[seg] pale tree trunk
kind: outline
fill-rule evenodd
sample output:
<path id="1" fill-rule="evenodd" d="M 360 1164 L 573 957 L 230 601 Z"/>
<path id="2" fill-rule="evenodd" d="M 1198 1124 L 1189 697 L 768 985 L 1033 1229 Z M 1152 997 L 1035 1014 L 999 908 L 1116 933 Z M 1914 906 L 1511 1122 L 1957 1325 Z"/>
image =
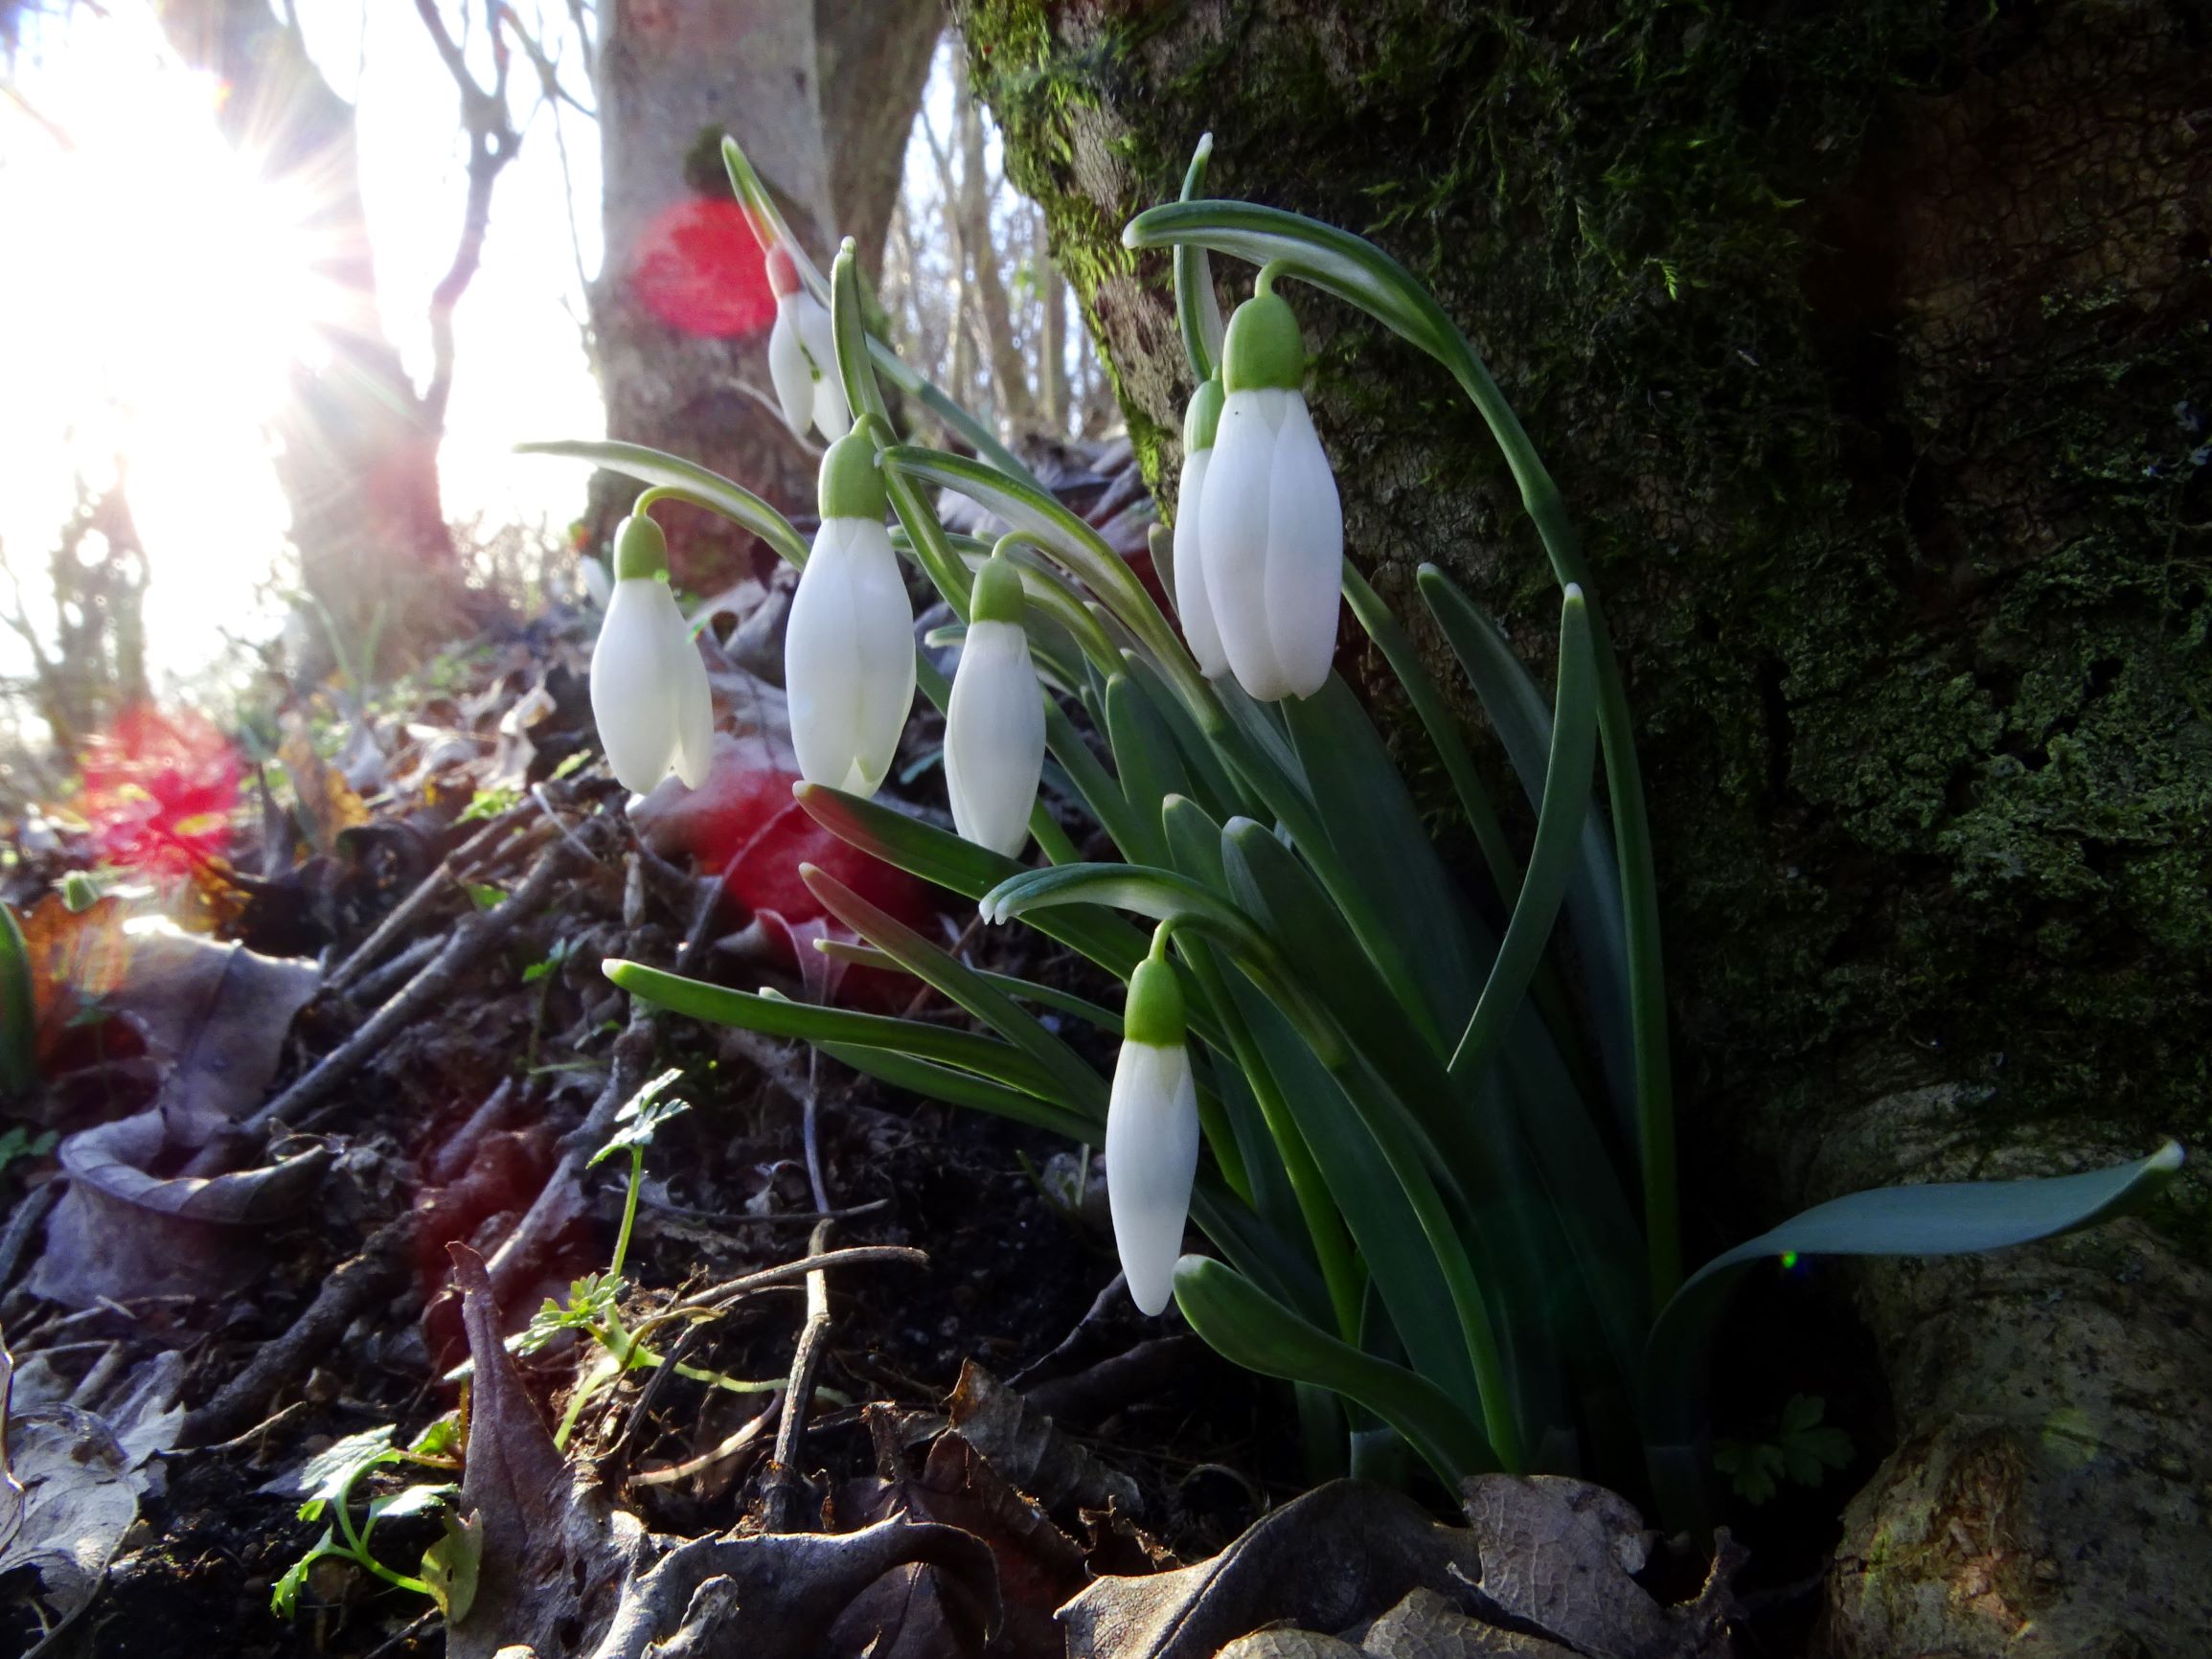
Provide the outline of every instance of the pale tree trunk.
<path id="1" fill-rule="evenodd" d="M 1067 341 L 1067 284 L 1047 255 L 1041 232 L 1038 237 L 1038 273 L 1040 285 L 1042 351 L 1040 360 L 1038 413 L 1042 426 L 1055 438 L 1066 435 L 1069 410 L 1069 381 L 1065 356 Z"/>
<path id="2" fill-rule="evenodd" d="M 276 420 L 279 481 L 289 505 L 304 585 L 354 652 L 373 636 L 384 668 L 400 667 L 466 628 L 471 609 L 441 503 L 437 457 L 442 414 L 417 395 L 381 326 L 366 216 L 360 193 L 353 108 L 336 96 L 309 59 L 299 33 L 273 13 L 266 0 L 174 0 L 159 9 L 165 31 L 181 58 L 218 77 L 228 95 L 216 106 L 224 134 L 273 182 L 313 206 L 301 228 L 318 255 L 315 271 L 332 301 L 316 325 L 326 359 L 293 366 L 290 399 Z"/>
<path id="3" fill-rule="evenodd" d="M 1304 211 L 1369 235 L 1425 278 L 1491 360 L 1583 528 L 1628 675 L 1657 831 L 1694 1260 L 1808 1202 L 1880 1182 L 2069 1170 L 2206 1134 L 2212 980 L 2211 466 L 2205 462 L 2212 329 L 2212 64 L 2201 9 L 2174 0 L 1986 8 L 1657 8 L 1583 0 L 1524 14 L 1404 0 L 1198 0 L 1139 36 L 1099 12 L 956 6 L 1018 185 L 1040 201 L 1107 356 L 1149 476 L 1172 491 L 1187 380 L 1162 255 L 1129 256 L 1117 235 L 1133 212 L 1173 196 L 1198 134 L 1214 130 L 1213 190 Z M 2212 1651 L 2212 1284 L 2204 1186 L 2193 1173 L 2157 1213 L 2043 1248 L 1835 1273 L 1874 1340 L 1896 1409 L 1896 1447 L 1850 1507 L 1829 1594 L 1829 1645 L 1839 1653 L 2094 1656 Z M 1367 320 L 1293 284 L 1317 359 L 1312 408 L 1342 482 L 1349 550 L 1409 619 L 1415 564 L 1440 561 L 1504 618 L 1542 673 L 1556 597 L 1494 446 L 1432 363 Z M 1348 633 L 1344 666 L 1371 685 L 1385 679 Z M 1252 272 L 1220 261 L 1225 299 L 1246 294 Z"/>
<path id="4" fill-rule="evenodd" d="M 1010 303 L 1000 269 L 1000 251 L 992 218 L 992 191 L 986 157 L 981 107 L 972 95 L 964 64 L 956 75 L 954 96 L 961 156 L 960 193 L 957 206 L 962 242 L 970 269 L 970 284 L 985 348 L 995 405 L 1009 429 L 1019 433 L 1035 422 L 1023 353 L 1015 341 Z"/>
<path id="5" fill-rule="evenodd" d="M 604 261 L 592 294 L 595 330 L 610 436 L 685 454 L 736 480 L 795 515 L 812 511 L 818 448 L 793 439 L 775 413 L 764 353 L 772 314 L 757 255 L 742 236 L 718 148 L 723 132 L 739 140 L 807 250 L 826 268 L 848 223 L 878 252 L 896 189 L 901 155 L 940 17 L 933 0 L 818 9 L 812 0 L 613 0 L 603 9 L 596 79 L 603 148 Z M 703 586 L 756 557 L 750 537 L 717 520 L 674 509 L 666 515 L 678 580 Z M 665 297 L 687 281 L 701 233 L 725 255 L 697 261 L 708 285 L 725 290 L 690 310 Z M 613 485 L 593 513 L 603 535 L 635 489 Z M 871 97 L 882 101 L 848 132 L 825 124 L 829 112 L 852 114 Z M 737 287 L 764 301 L 743 315 L 721 303 Z M 841 85 L 828 91 L 823 77 L 833 59 Z"/>

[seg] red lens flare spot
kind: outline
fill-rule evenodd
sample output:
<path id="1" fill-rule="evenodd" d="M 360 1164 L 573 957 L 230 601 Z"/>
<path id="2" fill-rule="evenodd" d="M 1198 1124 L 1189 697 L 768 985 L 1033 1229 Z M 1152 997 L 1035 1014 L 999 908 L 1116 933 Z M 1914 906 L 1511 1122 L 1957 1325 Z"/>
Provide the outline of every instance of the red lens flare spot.
<path id="1" fill-rule="evenodd" d="M 700 336 L 741 337 L 766 329 L 774 320 L 775 303 L 759 247 L 741 207 L 736 201 L 692 197 L 664 209 L 644 234 L 632 281 L 634 294 L 653 317 L 674 329 Z"/>
<path id="2" fill-rule="evenodd" d="M 83 755 L 81 809 L 103 861 L 157 876 L 186 876 L 227 855 L 242 766 L 233 746 L 211 722 L 188 711 L 167 716 L 146 704 L 123 712 L 108 730 L 87 741 Z"/>

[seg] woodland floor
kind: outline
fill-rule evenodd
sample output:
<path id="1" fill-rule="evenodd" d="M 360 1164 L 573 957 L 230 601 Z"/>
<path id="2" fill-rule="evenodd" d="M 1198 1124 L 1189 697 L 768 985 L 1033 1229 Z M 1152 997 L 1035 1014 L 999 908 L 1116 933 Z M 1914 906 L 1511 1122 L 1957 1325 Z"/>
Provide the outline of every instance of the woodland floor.
<path id="1" fill-rule="evenodd" d="M 44 1262 L 38 1225 L 61 1170 L 54 1149 L 20 1154 L 0 1172 L 2 1321 L 19 1395 L 98 1411 L 165 1354 L 178 1434 L 203 1443 L 150 1460 L 99 1592 L 54 1650 L 134 1656 L 440 1653 L 445 1637 L 424 1599 L 332 1558 L 309 1573 L 289 1624 L 271 1613 L 271 1586 L 316 1538 L 286 1481 L 337 1440 L 390 1423 L 404 1443 L 457 1400 L 444 1375 L 467 1354 L 446 1245 L 460 1240 L 491 1261 L 508 1330 L 582 1274 L 605 1269 L 623 1207 L 626 1158 L 578 1173 L 574 1135 L 621 1080 L 627 1003 L 597 971 L 610 955 L 807 995 L 783 930 L 763 925 L 709 857 L 636 829 L 602 767 L 563 765 L 590 748 L 587 619 L 566 612 L 453 650 L 367 708 L 318 693 L 278 766 L 244 772 L 231 871 L 187 879 L 184 906 L 207 937 L 343 971 L 270 1032 L 247 1113 L 297 1087 L 464 934 L 475 956 L 295 1114 L 274 1154 L 318 1153 L 308 1175 L 218 1221 L 106 1211 L 120 1249 L 88 1264 Z M 621 1306 L 631 1320 L 687 1292 L 806 1256 L 816 1212 L 802 1125 L 811 1096 L 831 1246 L 908 1245 L 927 1261 L 870 1261 L 828 1274 L 829 1336 L 796 1473 L 805 1524 L 836 1533 L 879 1517 L 948 1423 L 1015 1384 L 1029 1404 L 1025 1445 L 975 1443 L 1058 1524 L 1026 1620 L 1010 1620 L 994 1651 L 1059 1652 L 1049 1610 L 1090 1572 L 1128 1573 L 1206 1558 L 1307 1485 L 1288 1391 L 1228 1367 L 1169 1315 L 1146 1321 L 1119 1291 L 1096 1176 L 1081 1196 L 1068 1147 L 1008 1123 L 915 1100 L 788 1045 L 655 1014 L 645 1069 L 681 1068 L 686 1111 L 651 1141 Z M 688 1362 L 772 1386 L 752 1396 L 639 1372 L 582 1414 L 570 1452 L 653 1533 L 689 1537 L 757 1524 L 783 1483 L 769 1452 L 807 1302 L 797 1282 L 699 1329 Z M 181 1014 L 132 974 L 119 928 L 127 895 L 66 920 L 51 892 L 64 871 L 100 862 L 96 833 L 60 819 L 18 838 L 7 887 L 52 965 L 122 951 L 111 995 L 41 1003 L 50 1081 L 26 1127 L 71 1133 L 163 1102 L 202 1069 L 229 982 Z M 1729 1517 L 1751 1549 L 1737 1651 L 1803 1651 L 1844 1480 Z M 1836 1384 L 1833 1309 L 1786 1286 L 1743 1303 L 1757 1366 L 1721 1381 L 1722 1399 L 1772 1400 L 1803 1376 L 1826 1375 L 1831 1412 L 1859 1438 L 1855 1475 L 1881 1449 L 1879 1384 Z M 972 929 L 973 905 L 934 893 L 919 908 L 972 962 L 1114 1001 L 1105 979 L 1020 929 Z M 28 1650 L 53 1608 L 26 1567 L 0 1578 L 0 1651 Z M 856 970 L 837 994 L 887 1011 L 956 1021 L 958 1010 L 906 982 Z M 916 719 L 892 794 L 942 814 L 931 723 Z M 550 1423 L 578 1374 L 573 1338 L 521 1360 L 522 1376 Z M 718 684 L 726 730 L 760 717 L 742 637 L 727 636 Z M 833 1648 L 916 1654 L 961 1650 L 961 1641 L 861 1621 Z M 977 1486 L 969 1522 L 1017 1580 L 1028 1545 Z M 378 1557 L 408 1573 L 440 1527 L 399 1516 L 376 1534 Z M 427 888 L 412 923 L 357 956 L 394 909 Z M 785 824 L 789 858 L 829 856 L 810 826 Z M 190 1148 L 167 1148 L 147 1173 L 177 1176 Z M 478 849 L 455 880 L 440 863 L 467 844 Z M 764 1428 L 739 1448 L 709 1456 L 756 1418 Z M 266 1372 L 239 1398 L 236 1379 L 260 1357 Z"/>

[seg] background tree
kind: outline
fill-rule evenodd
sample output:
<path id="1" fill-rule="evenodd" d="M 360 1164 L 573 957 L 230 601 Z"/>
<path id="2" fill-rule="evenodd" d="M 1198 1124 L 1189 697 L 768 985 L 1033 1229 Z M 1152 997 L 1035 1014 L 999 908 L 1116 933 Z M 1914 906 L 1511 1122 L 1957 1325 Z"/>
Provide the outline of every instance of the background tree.
<path id="1" fill-rule="evenodd" d="M 604 261 L 593 291 L 593 321 L 610 436 L 680 452 L 741 481 L 786 510 L 810 511 L 817 457 L 785 431 L 766 388 L 765 343 L 774 309 L 757 252 L 731 193 L 718 148 L 724 131 L 740 140 L 809 250 L 825 265 L 844 233 L 858 239 L 865 269 L 876 270 L 900 184 L 905 145 L 943 17 L 937 0 L 613 0 L 602 9 L 594 72 L 603 146 Z M 705 580 L 710 551 L 729 552 L 748 538 L 701 515 L 670 514 L 673 540 L 688 581 Z M 604 533 L 635 489 L 607 479 L 594 519 Z"/>
<path id="2" fill-rule="evenodd" d="M 360 179 L 353 108 L 333 91 L 311 58 L 296 18 L 277 15 L 266 0 L 173 0 L 158 9 L 164 29 L 182 59 L 216 76 L 226 92 L 217 110 L 224 133 L 267 181 L 307 206 L 301 227 L 330 298 L 317 324 L 321 357 L 295 365 L 290 400 L 276 422 L 280 482 L 289 505 L 304 585 L 335 627 L 356 644 L 375 638 L 388 666 L 445 644 L 472 610 L 440 497 L 437 453 L 454 373 L 451 317 L 480 261 L 495 178 L 520 142 L 507 116 L 508 47 L 491 5 L 483 13 L 496 69 L 490 83 L 477 80 L 434 0 L 418 0 L 418 9 L 458 83 L 470 148 L 467 206 L 452 265 L 429 298 L 436 358 L 428 384 L 418 391 L 383 328 Z"/>
<path id="3" fill-rule="evenodd" d="M 1372 236 L 1426 280 L 1476 340 L 1551 464 L 1587 539 L 1630 678 L 1657 828 L 1692 1207 L 1716 1247 L 1818 1197 L 1890 1181 L 2050 1170 L 2143 1151 L 2168 1131 L 2204 1148 L 2212 972 L 2212 660 L 2205 581 L 2212 501 L 2203 425 L 2212 338 L 2212 63 L 2201 11 L 2177 2 L 1776 9 L 1587 0 L 1524 13 L 1482 5 L 1245 0 L 1152 13 L 956 1 L 975 77 L 1101 340 L 1154 485 L 1171 491 L 1187 381 L 1163 257 L 1126 254 L 1118 229 L 1136 210 L 1173 195 L 1197 135 L 1216 132 L 1213 190 L 1308 212 Z M 2212 1627 L 2212 1288 L 2201 1177 L 2153 1220 L 1995 1257 L 1875 1266 L 1846 1278 L 1895 1398 L 1897 1447 L 1853 1504 L 1828 1597 L 1836 1651 L 1982 1654 L 2152 1652 Z M 1318 359 L 1314 411 L 1343 481 L 1348 547 L 1405 615 L 1415 563 L 1443 562 L 1542 655 L 1551 583 L 1481 423 L 1415 351 L 1316 295 L 1300 303 Z"/>

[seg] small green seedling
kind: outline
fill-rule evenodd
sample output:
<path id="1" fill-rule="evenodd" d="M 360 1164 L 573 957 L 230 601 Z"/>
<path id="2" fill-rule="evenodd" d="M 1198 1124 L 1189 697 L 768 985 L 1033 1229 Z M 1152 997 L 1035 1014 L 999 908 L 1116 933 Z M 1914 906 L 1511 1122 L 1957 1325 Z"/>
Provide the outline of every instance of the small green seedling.
<path id="1" fill-rule="evenodd" d="M 581 1375 L 554 1439 L 564 1450 L 585 1405 L 629 1371 L 654 1369 L 668 1360 L 646 1343 L 647 1335 L 666 1324 L 714 1316 L 709 1312 L 668 1311 L 627 1327 L 618 1309 L 625 1263 L 634 1229 L 645 1150 L 662 1125 L 688 1108 L 687 1102 L 664 1097 L 682 1073 L 672 1068 L 647 1082 L 617 1115 L 616 1132 L 591 1160 L 590 1168 L 622 1152 L 629 1155 L 629 1171 L 624 1212 L 608 1269 L 573 1281 L 565 1303 L 547 1299 L 528 1327 L 511 1345 L 521 1354 L 536 1352 L 567 1331 L 581 1331 L 603 1350 Z M 735 1378 L 706 1368 L 678 1363 L 677 1375 L 741 1395 L 764 1393 L 782 1386 L 782 1378 L 757 1381 Z M 816 1390 L 825 1397 L 848 1404 L 831 1390 Z"/>
<path id="2" fill-rule="evenodd" d="M 1839 1427 L 1823 1423 L 1826 1403 L 1820 1396 L 1793 1396 L 1776 1420 L 1769 1420 L 1771 1437 L 1753 1440 L 1716 1439 L 1713 1454 L 1714 1468 L 1729 1477 L 1735 1492 L 1753 1506 L 1764 1505 L 1775 1496 L 1784 1478 L 1806 1488 L 1819 1487 L 1830 1472 L 1847 1467 L 1856 1454 L 1850 1436 Z"/>
<path id="3" fill-rule="evenodd" d="M 449 1472 L 460 1468 L 463 1437 L 457 1417 L 450 1414 L 434 1421 L 406 1448 L 393 1443 L 394 1425 L 379 1425 L 339 1441 L 309 1461 L 297 1477 L 295 1489 L 307 1495 L 298 1516 L 308 1523 L 330 1517 L 319 1539 L 277 1581 L 271 1595 L 271 1610 L 287 1621 L 295 1615 L 299 1594 L 315 1563 L 326 1557 L 345 1558 L 395 1586 L 431 1597 L 449 1621 L 464 1616 L 473 1594 L 481 1536 L 451 1512 L 459 1489 L 449 1482 L 413 1484 L 369 1499 L 355 1522 L 356 1489 L 375 1469 L 404 1463 Z M 371 1548 L 376 1528 L 382 1520 L 439 1512 L 446 1523 L 446 1536 L 425 1553 L 419 1577 L 400 1573 L 377 1558 Z"/>

